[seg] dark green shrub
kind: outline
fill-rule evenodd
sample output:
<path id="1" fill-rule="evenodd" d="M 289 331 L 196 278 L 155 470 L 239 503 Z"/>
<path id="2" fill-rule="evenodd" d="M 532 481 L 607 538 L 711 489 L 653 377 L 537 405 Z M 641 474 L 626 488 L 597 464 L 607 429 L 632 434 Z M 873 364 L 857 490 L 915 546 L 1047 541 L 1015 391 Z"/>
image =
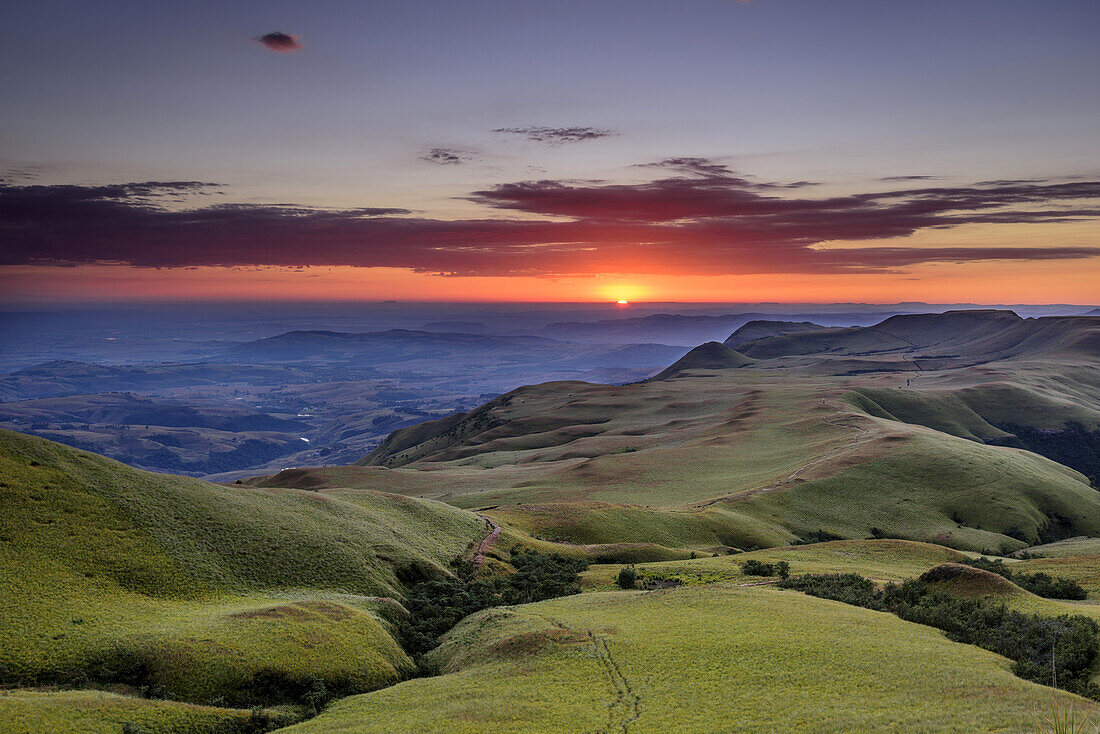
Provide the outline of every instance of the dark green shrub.
<path id="1" fill-rule="evenodd" d="M 617 584 L 623 589 L 634 589 L 637 581 L 637 573 L 633 566 L 628 566 L 621 569 L 617 577 Z"/>
<path id="2" fill-rule="evenodd" d="M 415 657 L 437 646 L 440 638 L 466 616 L 483 609 L 504 604 L 524 604 L 579 593 L 579 573 L 587 567 L 587 562 L 554 554 L 540 554 L 535 552 L 513 551 L 510 561 L 516 572 L 509 576 L 488 581 L 473 578 L 472 566 L 462 563 L 457 564 L 458 578 L 425 581 L 413 586 L 405 600 L 405 606 L 411 615 L 401 631 L 406 650 Z"/>
<path id="3" fill-rule="evenodd" d="M 742 572 L 747 575 L 767 577 L 776 575 L 776 570 L 774 566 L 754 559 L 750 559 L 741 564 Z"/>

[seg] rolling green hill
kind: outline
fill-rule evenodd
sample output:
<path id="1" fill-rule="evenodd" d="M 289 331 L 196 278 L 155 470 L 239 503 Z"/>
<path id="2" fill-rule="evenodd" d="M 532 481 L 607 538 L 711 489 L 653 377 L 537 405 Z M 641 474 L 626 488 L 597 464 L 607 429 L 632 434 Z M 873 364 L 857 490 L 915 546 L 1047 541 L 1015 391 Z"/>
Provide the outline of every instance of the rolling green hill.
<path id="1" fill-rule="evenodd" d="M 905 377 L 830 377 L 746 366 L 735 370 L 693 371 L 676 379 L 614 387 L 557 382 L 519 389 L 475 411 L 395 433 L 363 462 L 389 468 L 343 477 L 353 486 L 380 487 L 383 481 L 419 494 L 427 488 L 413 479 L 430 477 L 440 490 L 429 495 L 466 508 L 497 506 L 489 514 L 534 536 L 582 544 L 652 542 L 672 548 L 778 546 L 819 531 L 853 539 L 879 533 L 977 550 L 1010 550 L 1068 535 L 1091 535 L 1100 531 L 1100 496 L 1083 475 L 1033 453 L 984 443 L 1012 435 L 982 418 L 971 404 L 995 420 L 1012 409 L 995 395 L 1034 396 L 1030 401 L 1019 400 L 1021 420 L 1038 420 L 1071 399 L 1005 384 L 969 387 L 974 374 L 954 375 L 959 388 L 905 389 Z M 1086 403 L 1067 414 L 1088 416 Z"/>
<path id="2" fill-rule="evenodd" d="M 92 685 L 151 691 L 185 702 L 246 707 L 298 701 L 318 681 L 332 694 L 374 689 L 408 676 L 415 666 L 391 635 L 401 607 L 392 600 L 406 585 L 427 577 L 449 575 L 448 563 L 485 535 L 484 519 L 440 503 L 369 492 L 327 493 L 214 485 L 186 478 L 147 474 L 107 459 L 20 434 L 0 432 L 0 490 L 4 510 L 0 520 L 0 671 L 5 685 Z M 42 708 L 42 699 L 5 698 L 3 706 Z"/>
<path id="3" fill-rule="evenodd" d="M 709 585 L 665 591 L 593 593 L 518 607 L 493 609 L 471 616 L 450 633 L 431 657 L 444 675 L 404 682 L 391 688 L 339 701 L 316 718 L 288 729 L 296 734 L 391 732 L 523 732 L 568 731 L 693 732 L 735 729 L 747 732 L 806 731 L 1030 731 L 1035 714 L 1049 704 L 1049 690 L 1012 676 L 1008 660 L 977 648 L 948 641 L 936 630 L 902 621 L 886 614 L 772 589 Z M 1058 692 L 1060 704 L 1082 710 L 1088 702 Z"/>

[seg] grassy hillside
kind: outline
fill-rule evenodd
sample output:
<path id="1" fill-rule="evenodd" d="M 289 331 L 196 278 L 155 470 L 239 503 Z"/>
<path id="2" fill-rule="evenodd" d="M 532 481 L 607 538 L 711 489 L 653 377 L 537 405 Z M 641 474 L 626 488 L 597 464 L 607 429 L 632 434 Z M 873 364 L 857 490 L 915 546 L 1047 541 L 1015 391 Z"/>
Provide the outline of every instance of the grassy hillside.
<path id="1" fill-rule="evenodd" d="M 1018 385 L 974 385 L 986 375 L 964 370 L 939 374 L 928 388 L 905 388 L 905 375 L 842 378 L 747 367 L 734 370 L 692 371 L 679 378 L 615 387 L 558 382 L 519 389 L 469 414 L 397 432 L 364 461 L 390 469 L 342 476 L 357 486 L 381 486 L 380 482 L 470 508 L 483 508 L 503 522 L 539 538 L 582 544 L 650 542 L 673 548 L 775 546 L 822 531 L 845 538 L 866 538 L 876 533 L 976 550 L 1010 550 L 1068 535 L 1093 534 L 1100 528 L 1100 498 L 1085 476 L 1029 452 L 980 442 L 1011 436 L 982 417 L 1001 418 L 987 405 L 1006 390 L 1037 397 L 1017 403 L 1019 420 L 1041 420 L 1092 378 L 1054 370 L 1039 376 L 1026 375 Z M 1066 393 L 1057 398 L 1049 385 L 1062 375 Z M 1001 414 L 1012 410 L 1000 400 Z M 1078 412 L 1093 410 L 1086 401 Z"/>
<path id="2" fill-rule="evenodd" d="M 1014 358 L 1034 358 L 1040 355 L 1056 358 L 1073 357 L 1096 357 L 1100 352 L 1100 319 L 1088 316 L 1023 319 L 1011 311 L 985 310 L 961 310 L 935 314 L 911 314 L 894 316 L 872 326 L 785 333 L 740 343 L 737 350 L 753 359 L 773 359 L 783 357 L 889 355 L 904 355 L 932 366 L 972 364 Z"/>
<path id="3" fill-rule="evenodd" d="M 736 722 L 739 732 L 803 731 L 1030 731 L 1035 714 L 1049 705 L 1049 690 L 1013 677 L 1008 660 L 974 647 L 950 642 L 936 630 L 902 621 L 890 615 L 778 590 L 712 585 L 649 593 L 621 592 L 588 594 L 519 607 L 494 609 L 471 616 L 450 633 L 432 657 L 445 675 L 405 682 L 388 689 L 339 701 L 317 718 L 289 729 L 297 734 L 332 732 L 519 732 L 621 730 L 636 732 L 709 731 Z M 1088 702 L 1060 692 L 1056 697 L 1066 706 L 1085 708 Z"/>
<path id="4" fill-rule="evenodd" d="M 106 459 L 19 434 L 0 432 L 0 489 L 5 510 L 0 519 L 0 674 L 6 684 L 124 685 L 191 702 L 247 706 L 297 700 L 318 680 L 332 693 L 367 690 L 398 680 L 414 668 L 391 634 L 396 604 L 378 597 L 397 595 L 403 584 L 446 573 L 447 563 L 484 535 L 484 519 L 440 503 L 368 492 L 326 493 L 211 485 L 197 480 L 147 474 Z"/>
<path id="5" fill-rule="evenodd" d="M 939 564 L 960 561 L 969 557 L 963 553 L 939 545 L 901 540 L 844 540 L 802 545 L 771 548 L 739 554 L 701 557 L 683 560 L 642 563 L 635 565 L 639 576 L 644 579 L 661 579 L 692 586 L 720 582 L 750 583 L 761 579 L 743 573 L 741 565 L 750 560 L 772 563 L 786 560 L 795 574 L 855 573 L 880 581 L 899 581 L 916 577 Z M 614 588 L 621 564 L 592 565 L 581 577 L 585 590 L 606 590 Z"/>
<path id="6" fill-rule="evenodd" d="M 733 369 L 746 366 L 752 361 L 733 349 L 721 343 L 711 341 L 696 347 L 670 366 L 651 379 L 656 380 L 664 380 L 679 376 L 690 370 L 712 370 Z"/>
<path id="7" fill-rule="evenodd" d="M 175 734 L 207 734 L 220 731 L 232 732 L 238 727 L 243 728 L 250 716 L 250 712 L 156 700 L 143 699 L 101 691 L 88 690 L 56 692 L 9 690 L 0 692 L 0 716 L 5 734 L 119 734 L 128 723 L 145 731 L 168 732 Z"/>

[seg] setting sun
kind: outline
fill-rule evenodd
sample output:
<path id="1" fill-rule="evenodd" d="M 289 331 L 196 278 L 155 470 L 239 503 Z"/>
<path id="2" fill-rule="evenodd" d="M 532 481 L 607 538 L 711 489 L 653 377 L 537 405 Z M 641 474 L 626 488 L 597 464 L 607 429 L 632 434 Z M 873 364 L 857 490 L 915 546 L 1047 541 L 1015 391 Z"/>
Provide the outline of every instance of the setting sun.
<path id="1" fill-rule="evenodd" d="M 620 305 L 626 305 L 630 302 L 624 299 L 620 299 L 616 302 Z"/>

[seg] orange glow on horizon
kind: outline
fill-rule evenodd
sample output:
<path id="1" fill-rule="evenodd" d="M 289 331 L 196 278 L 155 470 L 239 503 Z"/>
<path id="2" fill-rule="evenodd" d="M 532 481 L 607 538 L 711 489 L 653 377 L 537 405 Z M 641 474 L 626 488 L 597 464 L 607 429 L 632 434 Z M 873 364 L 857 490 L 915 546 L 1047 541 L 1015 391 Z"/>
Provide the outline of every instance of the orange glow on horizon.
<path id="1" fill-rule="evenodd" d="M 444 277 L 393 268 L 316 267 L 310 268 L 228 268 L 206 267 L 159 270 L 116 265 L 0 267 L 0 290 L 6 303 L 40 303 L 172 301 L 369 301 L 394 300 L 417 302 L 693 302 L 790 302 L 794 303 L 923 301 L 934 303 L 1047 303 L 1100 304 L 1100 258 L 1074 261 L 951 263 L 917 266 L 900 273 L 818 274 L 764 274 L 717 276 L 669 275 L 629 275 L 629 283 L 622 274 L 561 277 Z"/>

